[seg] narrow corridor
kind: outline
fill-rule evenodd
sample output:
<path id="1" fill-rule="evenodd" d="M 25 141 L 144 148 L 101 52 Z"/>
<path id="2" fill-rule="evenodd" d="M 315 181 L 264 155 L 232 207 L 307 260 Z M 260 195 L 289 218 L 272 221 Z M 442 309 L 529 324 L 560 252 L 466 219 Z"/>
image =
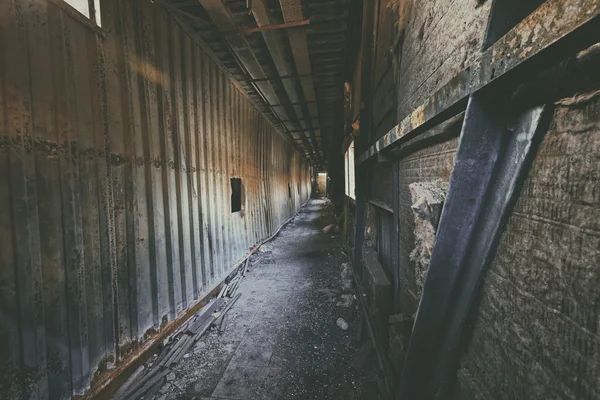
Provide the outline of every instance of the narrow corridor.
<path id="1" fill-rule="evenodd" d="M 327 204 L 326 200 L 311 200 L 300 212 L 271 242 L 267 243 L 252 257 L 249 272 L 242 280 L 238 291 L 242 295 L 227 314 L 222 333 L 215 327 L 204 335 L 182 360 L 154 398 L 162 399 L 353 399 L 368 391 L 366 375 L 368 362 L 374 362 L 374 356 L 364 362 L 355 361 L 359 345 L 357 341 L 357 324 L 359 312 L 352 279 L 342 253 L 342 238 L 339 234 L 321 232 L 328 223 Z M 343 331 L 335 323 L 340 316 L 349 322 L 349 328 Z"/>
<path id="2" fill-rule="evenodd" d="M 0 400 L 278 400 L 282 399 L 365 400 L 600 400 L 600 329 L 600 0 L 0 0 Z"/>

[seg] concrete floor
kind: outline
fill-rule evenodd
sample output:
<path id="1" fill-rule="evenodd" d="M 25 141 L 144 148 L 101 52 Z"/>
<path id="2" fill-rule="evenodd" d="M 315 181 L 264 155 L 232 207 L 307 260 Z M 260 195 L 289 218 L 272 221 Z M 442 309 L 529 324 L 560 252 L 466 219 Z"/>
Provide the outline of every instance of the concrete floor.
<path id="1" fill-rule="evenodd" d="M 220 335 L 216 328 L 207 333 L 185 357 L 156 396 L 157 399 L 339 399 L 376 399 L 377 395 L 371 392 L 373 385 L 373 359 L 358 369 L 351 366 L 360 346 L 356 340 L 359 311 L 349 270 L 343 266 L 342 239 L 339 234 L 322 232 L 322 228 L 332 221 L 326 212 L 329 204 L 324 200 L 311 200 L 274 240 L 266 244 L 252 257 L 250 271 L 242 281 L 239 290 L 241 297 L 229 312 L 225 321 L 225 331 Z M 335 323 L 339 317 L 345 318 L 350 326 L 348 330 L 341 330 Z"/>

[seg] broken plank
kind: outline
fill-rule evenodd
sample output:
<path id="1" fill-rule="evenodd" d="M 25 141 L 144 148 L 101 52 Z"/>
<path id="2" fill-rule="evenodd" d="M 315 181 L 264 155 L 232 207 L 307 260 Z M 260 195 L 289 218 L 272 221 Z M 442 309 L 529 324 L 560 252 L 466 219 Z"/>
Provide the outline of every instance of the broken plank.
<path id="1" fill-rule="evenodd" d="M 153 386 L 149 389 L 147 393 L 144 394 L 144 399 L 152 400 L 160 388 L 164 385 L 166 381 L 166 377 L 161 377 L 161 378 L 157 380 Z"/>
<path id="2" fill-rule="evenodd" d="M 202 314 L 198 316 L 194 323 L 190 325 L 186 331 L 187 334 L 193 335 L 197 333 L 199 329 L 203 324 L 211 315 L 215 311 L 223 305 L 224 299 L 220 298 L 215 300 L 203 309 Z"/>
<path id="3" fill-rule="evenodd" d="M 248 257 L 245 262 L 244 269 L 243 268 L 242 276 L 245 276 L 247 272 L 248 268 L 248 264 L 249 264 L 250 257 Z"/>
<path id="4" fill-rule="evenodd" d="M 228 287 L 228 285 L 226 284 L 224 284 L 219 293 L 217 297 L 218 298 L 222 298 L 224 295 Z"/>
<path id="5" fill-rule="evenodd" d="M 142 376 L 145 369 L 144 365 L 141 365 L 134 371 L 120 388 L 114 394 L 111 398 L 114 399 L 123 399 L 123 396 L 136 381 Z"/>
<path id="6" fill-rule="evenodd" d="M 146 380 L 141 386 L 138 386 L 138 389 L 134 392 L 128 394 L 124 399 L 130 400 L 138 399 L 151 389 L 152 389 L 154 385 L 162 379 L 169 373 L 172 371 L 166 369 L 154 376 L 150 379 Z"/>
<path id="7" fill-rule="evenodd" d="M 191 346 L 195 344 L 211 325 L 215 322 L 216 318 L 212 314 L 211 317 L 205 321 L 205 323 L 200 328 L 198 332 L 182 345 L 179 351 L 175 354 L 173 356 L 169 362 L 169 366 L 173 365 L 178 363 L 181 359 L 189 350 Z"/>
<path id="8" fill-rule="evenodd" d="M 169 355 L 164 358 L 159 365 L 161 367 L 167 367 L 171 364 L 173 359 L 186 344 L 188 342 L 191 340 L 191 336 L 186 334 L 183 338 L 179 340 L 169 353 Z"/>
<path id="9" fill-rule="evenodd" d="M 233 305 L 239 298 L 241 295 L 241 293 L 238 293 L 233 299 L 229 301 L 224 309 L 221 313 L 221 315 L 217 318 L 216 322 L 219 326 L 221 324 L 221 320 L 225 317 L 226 314 Z"/>
<path id="10" fill-rule="evenodd" d="M 177 363 L 179 360 L 185 353 L 194 342 L 194 340 L 192 336 L 186 336 L 187 340 L 184 342 L 182 344 L 177 351 L 176 351 L 168 362 L 167 366 L 170 366 Z"/>

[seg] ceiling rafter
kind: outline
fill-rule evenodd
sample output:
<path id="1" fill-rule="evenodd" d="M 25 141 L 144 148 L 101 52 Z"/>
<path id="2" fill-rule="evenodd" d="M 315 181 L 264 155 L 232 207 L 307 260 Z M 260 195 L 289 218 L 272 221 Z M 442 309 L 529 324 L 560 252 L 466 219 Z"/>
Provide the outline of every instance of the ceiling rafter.
<path id="1" fill-rule="evenodd" d="M 276 32 L 270 31 L 262 31 L 262 35 L 273 62 L 278 72 L 279 76 L 293 76 L 294 72 L 289 69 L 285 59 L 283 51 L 280 47 Z M 311 116 L 306 114 L 306 110 L 303 108 L 305 99 L 298 93 L 295 86 L 291 80 L 285 79 L 280 81 L 284 87 L 290 103 L 299 103 L 299 106 L 293 106 L 295 114 L 294 120 L 301 126 L 308 125 L 310 128 L 310 123 L 306 123 L 305 118 Z M 251 11 L 256 23 L 259 27 L 273 25 L 272 20 L 266 5 L 265 0 L 253 0 Z M 318 145 L 314 137 L 314 133 L 311 133 L 312 147 L 318 151 Z M 319 155 L 319 164 L 322 168 L 323 160 Z M 300 129 L 294 132 L 300 132 Z M 292 23 L 297 21 L 291 21 Z"/>
<path id="2" fill-rule="evenodd" d="M 227 35 L 226 33 L 239 30 L 238 25 L 233 16 L 222 0 L 198 0 L 219 31 L 224 35 L 223 39 L 226 41 L 235 57 L 247 72 L 251 79 L 262 79 L 267 77 L 261 64 L 252 50 L 251 46 L 243 35 Z M 272 107 L 271 104 L 277 104 L 282 102 L 269 81 L 260 81 L 252 83 L 257 90 L 260 96 L 271 110 L 278 121 L 289 119 L 289 117 L 286 107 Z M 304 144 L 311 155 L 315 153 L 308 141 Z M 282 124 L 281 125 L 293 139 L 292 133 Z M 312 156 L 313 163 L 318 162 L 318 156 Z"/>
<path id="3" fill-rule="evenodd" d="M 318 170 L 325 169 L 328 161 L 324 146 L 329 144 L 338 127 L 339 115 L 339 106 L 343 101 L 343 83 L 347 73 L 349 52 L 353 51 L 350 37 L 359 8 L 355 7 L 355 0 L 252 0 L 251 6 L 244 0 L 153 0 L 157 2 L 166 2 L 184 12 L 178 15 L 187 16 L 188 25 L 202 39 L 261 112 L 304 153 Z"/>

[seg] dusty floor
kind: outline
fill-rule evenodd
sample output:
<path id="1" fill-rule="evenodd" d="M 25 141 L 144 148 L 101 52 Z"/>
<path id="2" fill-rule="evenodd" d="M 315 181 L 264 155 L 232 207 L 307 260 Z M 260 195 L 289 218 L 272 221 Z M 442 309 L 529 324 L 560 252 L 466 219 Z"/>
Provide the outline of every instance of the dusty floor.
<path id="1" fill-rule="evenodd" d="M 331 222 L 326 212 L 328 203 L 324 200 L 311 200 L 274 240 L 266 244 L 252 257 L 250 271 L 242 281 L 239 290 L 241 297 L 226 316 L 225 331 L 221 334 L 214 328 L 203 336 L 168 377 L 168 381 L 157 394 L 157 399 L 318 399 L 377 399 L 373 391 L 372 360 L 356 368 L 352 366 L 358 351 L 357 334 L 359 312 L 351 277 L 344 265 L 343 240 L 338 233 L 322 233 L 322 228 Z M 340 316 L 349 322 L 349 328 L 344 331 L 335 324 Z"/>

